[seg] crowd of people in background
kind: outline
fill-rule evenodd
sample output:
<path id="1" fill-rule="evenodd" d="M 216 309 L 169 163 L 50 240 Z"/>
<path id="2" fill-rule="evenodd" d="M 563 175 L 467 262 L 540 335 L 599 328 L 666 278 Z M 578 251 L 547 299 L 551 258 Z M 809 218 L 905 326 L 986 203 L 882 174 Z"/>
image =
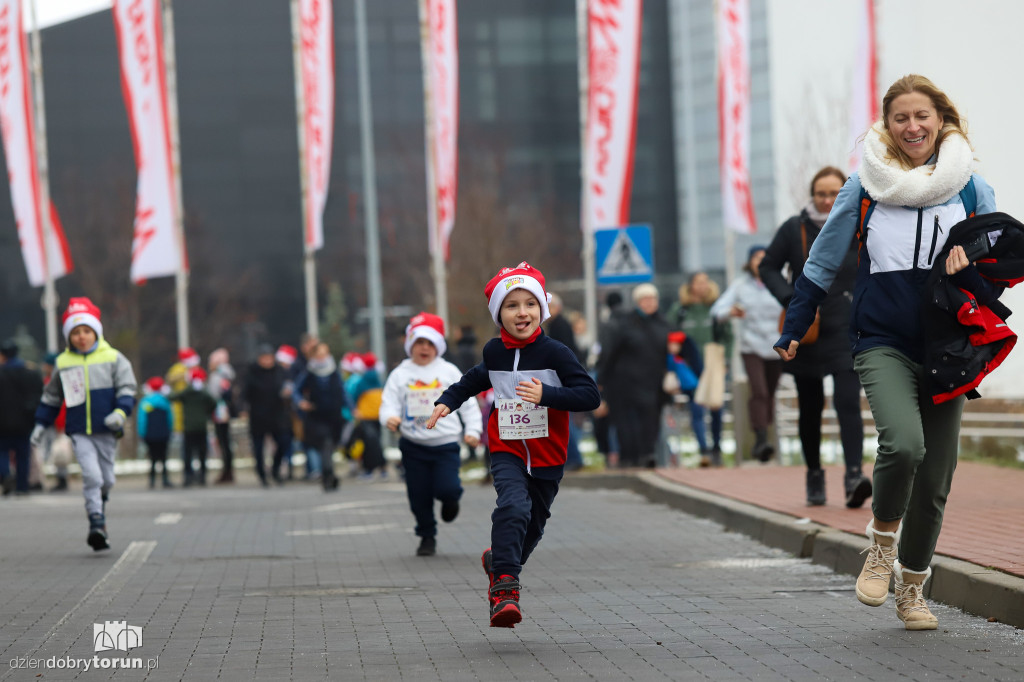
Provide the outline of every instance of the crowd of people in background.
<path id="1" fill-rule="evenodd" d="M 678 298 L 663 316 L 661 292 L 652 284 L 640 284 L 621 294 L 617 289 L 606 294 L 598 334 L 592 334 L 582 313 L 566 308 L 561 298 L 553 293 L 544 331 L 568 348 L 601 388 L 602 401 L 597 411 L 570 416 L 566 471 L 579 471 L 585 464 L 580 444 L 584 432 L 592 433 L 604 467 L 651 467 L 679 461 L 674 455 L 666 456 L 665 409 L 675 404 L 684 405 L 701 467 L 723 466 L 723 416 L 734 341 L 732 319 L 739 318 L 739 352 L 751 388 L 747 410 L 755 441 L 745 458 L 765 462 L 773 457 L 768 432 L 774 418 L 774 393 L 783 364 L 771 349 L 785 292 L 776 297 L 778 272 L 770 269 L 771 292 L 758 274 L 765 248 L 751 247 L 744 273 L 719 296 L 719 285 L 706 272 L 694 272 L 678 290 Z M 149 488 L 199 487 L 235 483 L 235 459 L 240 448 L 251 454 L 258 482 L 265 487 L 296 480 L 319 481 L 325 490 L 337 490 L 345 473 L 368 481 L 389 478 L 380 414 L 387 370 L 372 352 L 337 352 L 308 333 L 294 345 L 259 344 L 253 360 L 237 372 L 227 348 L 214 348 L 205 359 L 193 348 L 182 348 L 164 374 L 141 381 L 140 400 L 133 422 L 139 452 L 149 459 Z M 5 493 L 25 494 L 43 489 L 42 464 L 49 461 L 55 471 L 54 491 L 67 490 L 70 449 L 62 432 L 63 412 L 44 432 L 39 448 L 22 447 L 20 438 L 31 434 L 41 389 L 53 374 L 56 355 L 49 355 L 37 369 L 21 361 L 16 344 L 8 340 L 0 350 L 0 399 L 5 407 L 0 415 L 0 443 L 12 456 L 0 458 L 0 471 Z M 820 471 L 820 399 L 801 374 L 797 376 L 801 399 L 801 436 L 808 465 L 808 503 L 819 503 L 810 488 Z M 464 325 L 439 354 L 464 373 L 480 362 L 477 331 Z M 487 434 L 483 433 L 468 455 L 488 467 Z M 476 405 L 486 419 L 493 402 L 493 394 L 481 394 Z M 848 473 L 859 474 L 859 459 L 849 456 Z M 825 366 L 838 378 L 851 368 Z M 813 429 L 805 424 L 804 414 L 817 419 Z M 402 475 L 400 462 L 391 475 Z"/>

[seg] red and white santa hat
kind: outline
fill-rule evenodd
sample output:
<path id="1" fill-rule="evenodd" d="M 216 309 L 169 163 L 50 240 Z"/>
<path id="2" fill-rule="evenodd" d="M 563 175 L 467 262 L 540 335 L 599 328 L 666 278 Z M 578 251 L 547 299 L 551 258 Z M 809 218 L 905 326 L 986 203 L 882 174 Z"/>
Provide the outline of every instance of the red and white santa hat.
<path id="1" fill-rule="evenodd" d="M 545 291 L 545 279 L 541 272 L 524 261 L 513 268 L 504 268 L 493 278 L 487 283 L 484 293 L 488 300 L 488 308 L 495 323 L 500 327 L 500 308 L 505 297 L 514 289 L 524 289 L 536 297 L 541 307 L 541 323 L 550 318 L 549 303 L 552 296 Z"/>
<path id="2" fill-rule="evenodd" d="M 161 391 L 165 384 L 164 379 L 158 376 L 155 376 L 148 379 L 145 383 L 146 388 L 150 391 L 155 393 Z"/>
<path id="3" fill-rule="evenodd" d="M 293 346 L 285 344 L 280 346 L 275 353 L 275 360 L 280 363 L 288 367 L 290 367 L 297 360 L 297 350 Z"/>
<path id="4" fill-rule="evenodd" d="M 190 368 L 188 372 L 188 380 L 193 383 L 197 382 L 204 383 L 207 379 L 207 372 L 200 366 L 195 366 L 197 367 Z"/>
<path id="5" fill-rule="evenodd" d="M 84 325 L 92 329 L 96 334 L 98 338 L 103 336 L 103 328 L 100 320 L 101 316 L 100 310 L 88 297 L 76 297 L 70 299 L 68 307 L 62 317 L 62 329 L 64 337 L 68 339 L 72 330 L 76 327 Z"/>
<path id="6" fill-rule="evenodd" d="M 198 353 L 191 347 L 186 347 L 178 350 L 178 356 L 179 362 L 188 368 L 196 367 L 200 364 L 201 359 Z"/>
<path id="7" fill-rule="evenodd" d="M 438 356 L 443 356 L 446 351 L 445 331 L 443 319 L 438 316 L 424 311 L 412 317 L 406 329 L 404 348 L 406 353 L 410 356 L 413 344 L 419 339 L 425 339 L 431 342 L 437 350 Z"/>

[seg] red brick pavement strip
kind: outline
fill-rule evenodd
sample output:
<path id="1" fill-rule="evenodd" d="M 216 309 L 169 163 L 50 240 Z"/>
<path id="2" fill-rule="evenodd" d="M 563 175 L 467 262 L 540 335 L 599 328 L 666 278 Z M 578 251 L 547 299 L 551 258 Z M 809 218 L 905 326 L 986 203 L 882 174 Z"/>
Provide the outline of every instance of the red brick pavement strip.
<path id="1" fill-rule="evenodd" d="M 1024 577 L 1024 471 L 971 462 L 961 462 L 958 466 L 947 505 L 943 529 L 937 547 L 937 553 Z M 656 473 L 669 480 L 799 518 L 809 518 L 815 522 L 862 536 L 871 517 L 870 499 L 862 509 L 850 510 L 844 507 L 843 470 L 842 466 L 826 467 L 828 505 L 820 507 L 806 507 L 804 487 L 805 468 L 767 465 L 717 469 L 659 469 Z"/>

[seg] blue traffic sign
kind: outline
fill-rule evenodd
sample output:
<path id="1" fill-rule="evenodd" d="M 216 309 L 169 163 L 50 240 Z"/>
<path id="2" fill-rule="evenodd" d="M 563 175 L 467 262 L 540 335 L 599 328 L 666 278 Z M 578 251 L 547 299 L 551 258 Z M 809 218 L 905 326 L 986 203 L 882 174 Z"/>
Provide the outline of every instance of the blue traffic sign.
<path id="1" fill-rule="evenodd" d="M 595 230 L 595 250 L 596 274 L 598 284 L 638 283 L 651 281 L 654 271 L 652 241 L 650 224 Z"/>

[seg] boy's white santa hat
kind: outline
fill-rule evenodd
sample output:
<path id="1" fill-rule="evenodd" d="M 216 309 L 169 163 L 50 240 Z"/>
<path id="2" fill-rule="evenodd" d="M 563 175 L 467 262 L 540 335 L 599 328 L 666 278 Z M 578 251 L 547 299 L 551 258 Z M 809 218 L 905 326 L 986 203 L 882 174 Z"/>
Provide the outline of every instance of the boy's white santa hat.
<path id="1" fill-rule="evenodd" d="M 96 334 L 98 338 L 103 336 L 103 328 L 100 320 L 101 314 L 100 310 L 88 297 L 74 297 L 69 300 L 69 305 L 62 317 L 62 329 L 64 337 L 68 339 L 71 332 L 75 327 L 84 325 L 92 329 Z"/>
<path id="2" fill-rule="evenodd" d="M 552 296 L 545 291 L 545 279 L 541 272 L 524 261 L 513 268 L 504 268 L 493 278 L 487 283 L 484 293 L 488 300 L 488 307 L 494 321 L 501 328 L 500 311 L 503 300 L 513 289 L 524 289 L 535 296 L 541 307 L 541 323 L 550 318 L 549 304 Z"/>
<path id="3" fill-rule="evenodd" d="M 421 312 L 412 318 L 406 329 L 404 347 L 405 351 L 410 357 L 413 344 L 419 339 L 426 339 L 432 343 L 437 350 L 438 356 L 443 356 L 446 351 L 444 321 L 438 316 L 426 312 Z"/>

